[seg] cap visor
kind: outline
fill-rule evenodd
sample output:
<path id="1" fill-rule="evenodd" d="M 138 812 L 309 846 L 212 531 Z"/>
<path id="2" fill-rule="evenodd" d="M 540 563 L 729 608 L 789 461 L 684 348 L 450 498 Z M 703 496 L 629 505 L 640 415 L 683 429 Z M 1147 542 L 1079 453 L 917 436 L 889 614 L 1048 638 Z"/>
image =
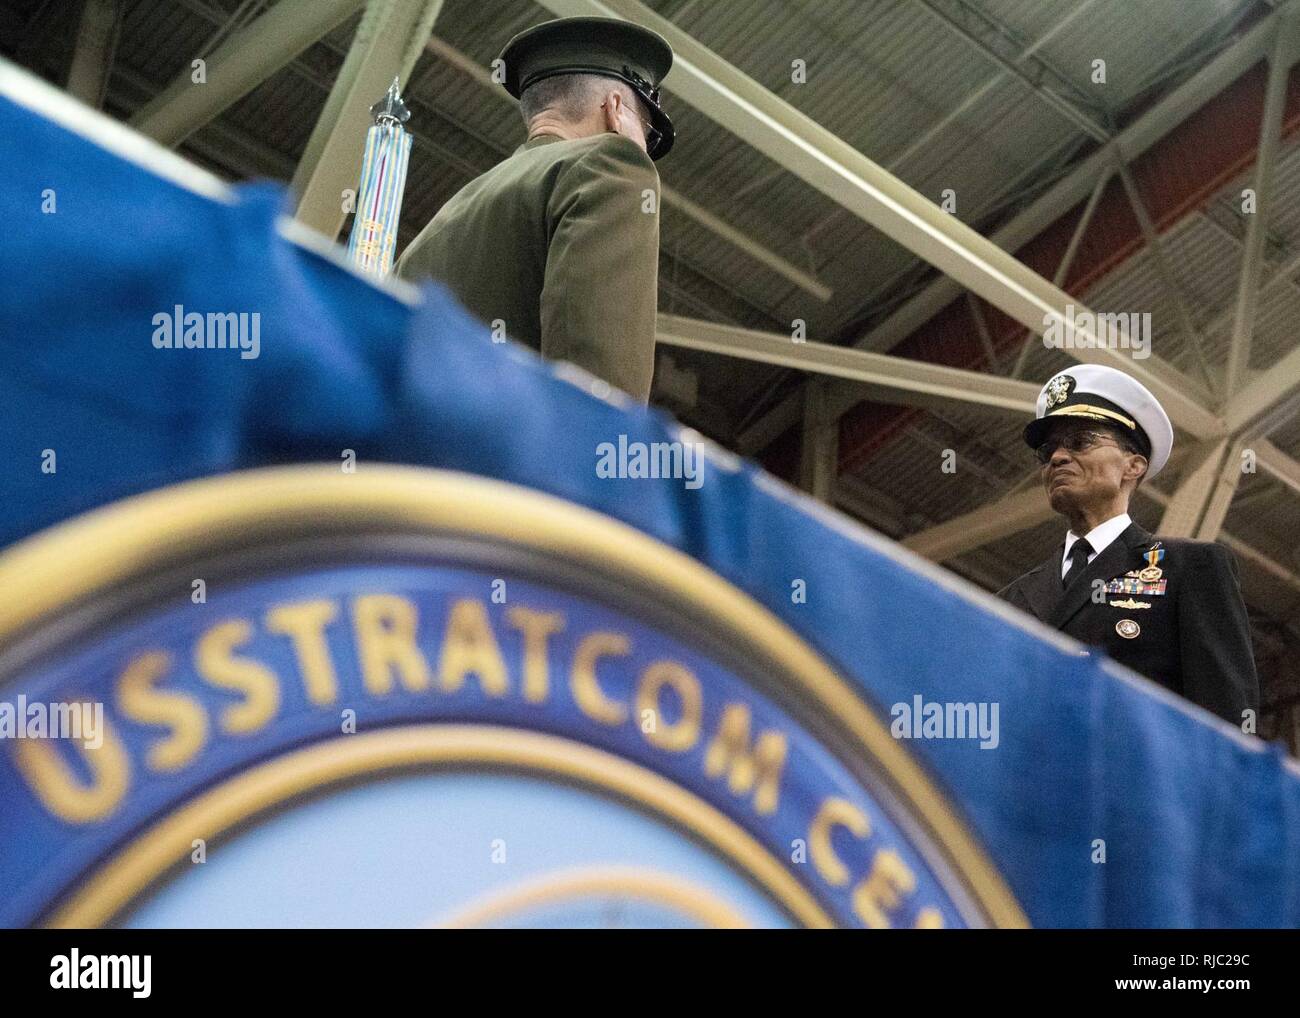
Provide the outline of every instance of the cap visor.
<path id="1" fill-rule="evenodd" d="M 669 116 L 661 110 L 651 106 L 651 123 L 659 133 L 659 139 L 653 150 L 647 152 L 653 160 L 657 160 L 667 154 L 671 149 L 675 140 L 675 130 Z"/>
<path id="2" fill-rule="evenodd" d="M 1036 449 L 1045 439 L 1050 422 L 1048 418 L 1038 418 L 1028 423 L 1023 430 L 1023 437 L 1026 444 L 1032 449 Z"/>

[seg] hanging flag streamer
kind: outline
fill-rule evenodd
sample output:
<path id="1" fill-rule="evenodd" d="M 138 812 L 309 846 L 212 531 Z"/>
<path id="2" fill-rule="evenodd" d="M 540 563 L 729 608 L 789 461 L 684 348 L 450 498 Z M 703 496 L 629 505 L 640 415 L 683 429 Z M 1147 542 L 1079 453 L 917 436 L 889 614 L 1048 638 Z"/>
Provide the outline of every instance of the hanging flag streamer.
<path id="1" fill-rule="evenodd" d="M 367 132 L 355 218 L 348 246 L 349 257 L 358 268 L 376 275 L 387 275 L 392 269 L 412 138 L 402 127 L 410 115 L 400 96 L 399 81 L 396 77 L 383 99 L 370 108 L 375 123 Z"/>

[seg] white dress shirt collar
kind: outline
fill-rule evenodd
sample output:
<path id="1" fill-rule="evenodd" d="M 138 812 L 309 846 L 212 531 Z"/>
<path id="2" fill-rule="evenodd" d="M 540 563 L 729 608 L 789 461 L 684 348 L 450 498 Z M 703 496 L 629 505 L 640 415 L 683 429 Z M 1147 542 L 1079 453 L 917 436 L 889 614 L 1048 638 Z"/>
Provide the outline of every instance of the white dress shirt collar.
<path id="1" fill-rule="evenodd" d="M 1090 531 L 1085 536 L 1092 549 L 1087 560 L 1090 562 L 1127 529 L 1132 521 L 1128 513 L 1122 513 L 1099 524 Z M 1079 538 L 1072 530 L 1066 534 L 1062 565 L 1062 576 L 1068 567 L 1070 552 L 1073 545 Z"/>

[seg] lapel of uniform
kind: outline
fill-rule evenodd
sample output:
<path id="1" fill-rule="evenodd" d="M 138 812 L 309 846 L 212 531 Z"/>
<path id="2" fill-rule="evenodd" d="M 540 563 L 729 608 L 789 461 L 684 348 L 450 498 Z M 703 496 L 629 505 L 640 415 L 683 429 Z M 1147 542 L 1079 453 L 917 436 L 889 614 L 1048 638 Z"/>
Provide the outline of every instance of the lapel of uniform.
<path id="1" fill-rule="evenodd" d="M 1060 572 L 1064 551 L 1064 541 L 1055 550 L 1050 558 L 1028 574 L 1022 581 L 1022 590 L 1035 617 L 1044 622 L 1048 620 L 1061 595 Z"/>
<path id="2" fill-rule="evenodd" d="M 1058 629 L 1063 629 L 1073 617 L 1091 598 L 1094 579 L 1108 579 L 1129 570 L 1140 560 L 1141 551 L 1150 545 L 1152 536 L 1135 523 L 1131 524 L 1092 561 L 1059 600 L 1051 614 L 1049 624 Z"/>

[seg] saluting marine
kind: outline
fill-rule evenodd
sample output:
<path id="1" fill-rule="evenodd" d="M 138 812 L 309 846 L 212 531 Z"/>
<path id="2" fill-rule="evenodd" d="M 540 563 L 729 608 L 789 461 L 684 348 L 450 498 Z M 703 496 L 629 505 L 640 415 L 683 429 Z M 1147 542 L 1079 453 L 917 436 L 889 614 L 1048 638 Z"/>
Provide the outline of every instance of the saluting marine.
<path id="1" fill-rule="evenodd" d="M 430 277 L 444 282 L 470 311 L 487 323 L 503 322 L 506 333 L 550 359 L 570 361 L 645 402 L 653 376 L 659 243 L 659 179 L 654 163 L 671 149 L 675 130 L 659 102 L 659 85 L 671 66 L 673 51 L 658 34 L 618 19 L 572 18 L 542 23 L 512 38 L 501 54 L 507 91 L 518 100 L 529 136 L 513 155 L 466 185 L 442 207 L 399 260 L 398 275 L 413 280 Z"/>
<path id="2" fill-rule="evenodd" d="M 997 595 L 1080 641 L 1103 648 L 1112 658 L 1239 726 L 1246 710 L 1258 710 L 1259 692 L 1246 612 L 1239 585 L 1235 558 L 1228 549 L 1214 542 L 1154 537 L 1128 517 L 1129 500 L 1141 481 L 1154 476 L 1167 464 L 1174 433 L 1164 409 L 1146 388 L 1123 372 L 1101 365 L 1079 365 L 1055 375 L 1038 396 L 1036 419 L 1026 426 L 1023 436 L 1042 464 L 1042 479 L 1052 508 L 1069 522 L 1069 532 L 1048 560 L 1008 585 Z"/>

